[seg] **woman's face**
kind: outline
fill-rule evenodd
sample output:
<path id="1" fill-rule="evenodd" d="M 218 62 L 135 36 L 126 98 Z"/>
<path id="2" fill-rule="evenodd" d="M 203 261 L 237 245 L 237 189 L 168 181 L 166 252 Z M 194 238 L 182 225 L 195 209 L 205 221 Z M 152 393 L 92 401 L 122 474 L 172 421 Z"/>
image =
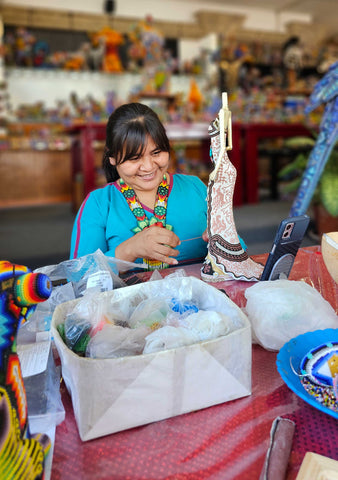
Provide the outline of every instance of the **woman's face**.
<path id="1" fill-rule="evenodd" d="M 147 144 L 143 155 L 136 159 L 129 159 L 118 165 L 117 166 L 114 158 L 110 158 L 110 163 L 115 166 L 120 177 L 136 192 L 157 190 L 158 185 L 161 183 L 164 173 L 167 171 L 169 163 L 169 153 L 161 151 L 157 148 L 152 139 L 148 137 Z"/>

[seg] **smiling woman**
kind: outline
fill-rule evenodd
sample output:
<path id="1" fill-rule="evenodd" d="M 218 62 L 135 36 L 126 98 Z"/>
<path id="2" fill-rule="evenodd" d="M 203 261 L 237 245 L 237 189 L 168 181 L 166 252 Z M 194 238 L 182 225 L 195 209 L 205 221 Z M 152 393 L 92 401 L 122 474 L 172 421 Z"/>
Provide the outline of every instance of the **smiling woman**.
<path id="1" fill-rule="evenodd" d="M 71 247 L 71 258 L 91 253 L 100 248 L 106 255 L 129 261 L 148 264 L 149 269 L 161 268 L 188 260 L 201 260 L 206 255 L 206 244 L 202 237 L 206 227 L 206 187 L 198 177 L 179 174 L 172 175 L 167 172 L 170 156 L 170 145 L 164 127 L 155 112 L 145 105 L 137 103 L 123 105 L 114 111 L 108 121 L 106 131 L 106 142 L 103 165 L 108 185 L 89 194 L 81 206 L 74 223 Z"/>

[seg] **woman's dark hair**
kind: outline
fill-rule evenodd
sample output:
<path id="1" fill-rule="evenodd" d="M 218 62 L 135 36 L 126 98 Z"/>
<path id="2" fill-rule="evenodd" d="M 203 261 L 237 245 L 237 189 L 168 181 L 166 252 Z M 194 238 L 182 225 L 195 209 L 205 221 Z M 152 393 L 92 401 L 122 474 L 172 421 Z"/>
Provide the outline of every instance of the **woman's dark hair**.
<path id="1" fill-rule="evenodd" d="M 146 147 L 147 141 L 147 136 L 150 136 L 158 149 L 165 152 L 170 152 L 170 144 L 164 127 L 156 113 L 146 105 L 138 103 L 129 103 L 118 107 L 110 116 L 106 128 L 106 143 L 103 158 L 103 168 L 108 183 L 116 181 L 119 177 L 117 170 L 110 162 L 109 158 L 113 157 L 118 165 L 129 159 L 139 158 L 143 153 Z"/>

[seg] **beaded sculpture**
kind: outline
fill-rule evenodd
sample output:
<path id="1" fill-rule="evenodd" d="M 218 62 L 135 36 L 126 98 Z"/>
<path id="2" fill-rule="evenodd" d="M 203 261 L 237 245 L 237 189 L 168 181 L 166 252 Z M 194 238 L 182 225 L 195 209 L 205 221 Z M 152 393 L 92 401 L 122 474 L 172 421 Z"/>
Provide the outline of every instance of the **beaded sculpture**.
<path id="1" fill-rule="evenodd" d="M 207 218 L 208 246 L 208 253 L 201 270 L 201 279 L 210 282 L 217 282 L 229 280 L 236 280 L 255 281 L 259 279 L 264 267 L 250 258 L 240 242 L 234 221 L 232 203 L 236 177 L 236 169 L 230 161 L 227 154 L 227 149 L 232 149 L 231 138 L 231 114 L 227 106 L 227 93 L 222 94 L 223 105 L 217 119 L 213 121 L 209 127 L 209 134 L 211 138 L 211 159 L 215 166 L 209 177 L 207 201 L 208 205 Z M 226 130 L 228 135 L 228 147 L 225 146 L 225 134 Z"/>
<path id="2" fill-rule="evenodd" d="M 301 382 L 306 391 L 316 399 L 316 401 L 328 408 L 338 412 L 338 342 L 330 342 L 324 345 L 320 345 L 308 352 L 301 362 Z"/>
<path id="3" fill-rule="evenodd" d="M 315 144 L 309 156 L 308 162 L 302 178 L 300 186 L 291 208 L 289 216 L 298 216 L 306 213 L 319 180 L 332 151 L 338 139 L 338 62 L 334 62 L 324 76 L 316 85 L 309 99 L 309 102 L 305 110 L 307 114 L 324 103 L 325 107 L 320 126 L 319 134 Z"/>
<path id="4" fill-rule="evenodd" d="M 39 434 L 31 436 L 29 430 L 27 410 L 27 401 L 16 344 L 17 333 L 21 324 L 26 321 L 34 311 L 37 303 L 45 301 L 51 295 L 51 285 L 47 276 L 39 273 L 32 273 L 27 267 L 13 264 L 7 261 L 0 261 L 0 419 L 0 479 L 5 480 L 31 480 L 44 479 L 44 460 L 50 448 L 50 439 L 45 435 Z"/>

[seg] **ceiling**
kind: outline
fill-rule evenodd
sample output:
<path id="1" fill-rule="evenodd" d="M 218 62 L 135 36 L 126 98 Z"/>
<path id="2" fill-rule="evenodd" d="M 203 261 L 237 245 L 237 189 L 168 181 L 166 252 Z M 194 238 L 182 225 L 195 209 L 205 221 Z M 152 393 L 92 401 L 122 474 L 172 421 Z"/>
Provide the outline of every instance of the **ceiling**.
<path id="1" fill-rule="evenodd" d="M 224 6 L 239 7 L 261 8 L 269 10 L 273 10 L 276 14 L 284 12 L 303 13 L 309 14 L 313 17 L 313 21 L 323 24 L 337 25 L 337 34 L 338 32 L 338 0 L 212 0 L 213 4 L 219 4 Z M 195 0 L 185 0 L 188 1 L 197 1 Z"/>

